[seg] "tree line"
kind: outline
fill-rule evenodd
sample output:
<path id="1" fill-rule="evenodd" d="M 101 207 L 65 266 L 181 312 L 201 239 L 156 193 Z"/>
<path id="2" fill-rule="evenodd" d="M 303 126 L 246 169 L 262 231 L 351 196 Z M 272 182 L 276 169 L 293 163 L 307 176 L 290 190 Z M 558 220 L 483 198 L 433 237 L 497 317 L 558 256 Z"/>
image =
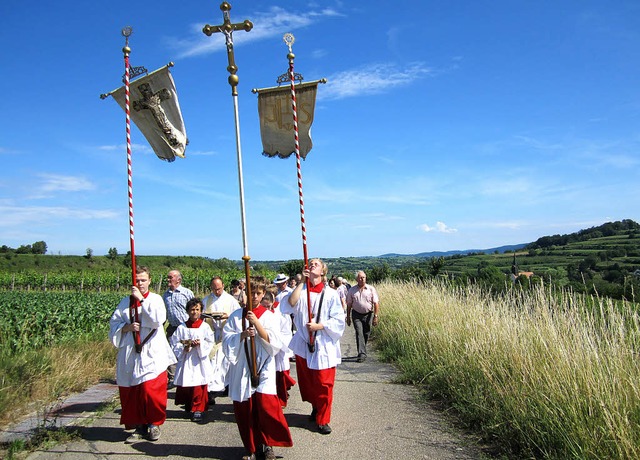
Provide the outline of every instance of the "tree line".
<path id="1" fill-rule="evenodd" d="M 47 246 L 46 242 L 42 241 L 37 241 L 32 244 L 22 245 L 17 248 L 12 248 L 6 245 L 0 246 L 0 253 L 9 254 L 46 254 L 47 250 Z"/>

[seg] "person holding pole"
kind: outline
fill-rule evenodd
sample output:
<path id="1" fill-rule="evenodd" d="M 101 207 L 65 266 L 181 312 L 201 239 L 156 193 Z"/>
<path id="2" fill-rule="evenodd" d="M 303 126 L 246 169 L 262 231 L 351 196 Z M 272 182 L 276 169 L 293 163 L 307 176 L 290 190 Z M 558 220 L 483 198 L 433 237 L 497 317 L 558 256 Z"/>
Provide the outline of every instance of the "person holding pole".
<path id="1" fill-rule="evenodd" d="M 191 420 L 198 423 L 205 423 L 205 414 L 209 406 L 208 383 L 213 379 L 213 368 L 209 359 L 209 355 L 215 344 L 214 332 L 201 316 L 203 306 L 200 298 L 194 297 L 187 302 L 186 309 L 190 318 L 178 327 L 170 339 L 170 344 L 178 361 L 174 381 L 176 385 L 175 401 L 176 405 L 185 405 L 185 411 L 190 414 Z"/>
<path id="2" fill-rule="evenodd" d="M 176 363 L 176 359 L 162 330 L 166 317 L 166 310 L 161 296 L 149 291 L 151 276 L 148 268 L 137 266 L 136 271 L 136 284 L 131 287 L 131 296 L 127 296 L 120 301 L 110 320 L 110 340 L 117 349 L 116 376 L 122 410 L 119 422 L 127 429 L 135 428 L 135 432 L 128 437 L 125 442 L 130 443 L 145 439 L 156 442 L 160 435 L 159 427 L 166 419 L 167 389 L 167 367 Z M 132 313 L 130 306 L 130 297 L 134 297 L 138 302 L 137 312 Z M 140 344 L 136 343 L 135 334 L 139 334 Z"/>
<path id="3" fill-rule="evenodd" d="M 252 281 L 250 289 L 252 293 L 251 306 L 233 312 L 224 326 L 222 344 L 223 350 L 230 364 L 228 378 L 229 396 L 233 403 L 235 417 L 243 444 L 248 453 L 243 460 L 254 460 L 258 457 L 272 460 L 276 458 L 273 447 L 291 447 L 293 444 L 289 428 L 277 395 L 275 355 L 285 346 L 280 335 L 280 319 L 260 303 L 265 293 L 265 284 Z M 258 372 L 256 380 L 252 375 L 250 352 L 248 342 L 250 337 L 254 338 L 256 352 L 255 356 Z"/>
<path id="4" fill-rule="evenodd" d="M 336 371 L 336 366 L 341 363 L 340 339 L 345 331 L 345 314 L 338 294 L 335 290 L 327 288 L 323 281 L 327 271 L 327 267 L 322 260 L 317 258 L 310 260 L 308 269 L 304 269 L 302 274 L 304 279 L 283 302 L 283 314 L 288 311 L 284 308 L 287 303 L 293 312 L 296 331 L 288 347 L 296 354 L 296 369 L 302 400 L 312 403 L 310 419 L 316 423 L 320 434 L 330 434 L 332 430 L 330 426 L 331 412 Z M 311 308 L 307 307 L 307 298 L 310 298 Z M 309 309 L 313 317 L 309 318 Z"/>

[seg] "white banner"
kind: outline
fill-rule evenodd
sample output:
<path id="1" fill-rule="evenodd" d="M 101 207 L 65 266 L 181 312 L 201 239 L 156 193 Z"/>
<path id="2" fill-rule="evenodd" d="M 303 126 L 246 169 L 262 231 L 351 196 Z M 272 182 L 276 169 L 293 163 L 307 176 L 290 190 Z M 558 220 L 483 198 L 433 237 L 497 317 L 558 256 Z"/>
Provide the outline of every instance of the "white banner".
<path id="1" fill-rule="evenodd" d="M 263 147 L 263 155 L 271 157 L 276 156 L 286 158 L 295 152 L 295 137 L 290 86 L 259 90 L 258 103 L 261 136 Z M 315 102 L 317 90 L 317 82 L 296 85 L 296 109 L 298 120 L 298 134 L 300 155 L 303 159 L 312 148 L 311 127 L 314 118 Z"/>
<path id="2" fill-rule="evenodd" d="M 184 158 L 187 142 L 186 131 L 180 108 L 174 81 L 168 67 L 168 65 L 145 76 L 130 82 L 130 116 L 132 120 L 145 137 L 156 154 L 159 158 L 170 162 L 174 161 L 176 156 Z M 125 90 L 124 86 L 111 93 L 118 104 L 126 111 L 125 102 Z"/>

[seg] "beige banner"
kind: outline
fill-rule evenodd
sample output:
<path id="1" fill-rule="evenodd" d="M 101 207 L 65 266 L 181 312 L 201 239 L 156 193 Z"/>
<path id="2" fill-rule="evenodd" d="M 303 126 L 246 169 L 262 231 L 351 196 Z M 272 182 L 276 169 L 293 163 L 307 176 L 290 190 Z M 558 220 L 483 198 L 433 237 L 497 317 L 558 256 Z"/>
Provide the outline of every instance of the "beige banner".
<path id="1" fill-rule="evenodd" d="M 258 108 L 260 120 L 260 126 L 263 149 L 263 154 L 270 157 L 277 156 L 285 159 L 295 152 L 295 138 L 290 85 L 266 90 L 260 90 L 258 100 Z M 305 158 L 312 147 L 311 126 L 313 122 L 317 89 L 317 82 L 296 85 L 296 92 L 299 146 L 301 158 Z"/>

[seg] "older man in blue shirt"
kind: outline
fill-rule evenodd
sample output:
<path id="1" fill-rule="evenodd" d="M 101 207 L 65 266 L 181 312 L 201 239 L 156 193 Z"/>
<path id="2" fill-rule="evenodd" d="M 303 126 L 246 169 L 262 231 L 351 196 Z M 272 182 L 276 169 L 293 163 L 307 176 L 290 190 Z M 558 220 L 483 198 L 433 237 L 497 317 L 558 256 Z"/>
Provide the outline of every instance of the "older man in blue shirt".
<path id="1" fill-rule="evenodd" d="M 194 297 L 193 291 L 181 285 L 182 283 L 182 276 L 179 270 L 172 270 L 167 274 L 168 288 L 162 295 L 167 313 L 167 320 L 169 324 L 166 330 L 166 336 L 168 341 L 179 325 L 189 319 L 189 317 L 185 307 L 188 301 Z M 172 381 L 175 371 L 175 364 L 168 368 L 169 377 Z"/>

